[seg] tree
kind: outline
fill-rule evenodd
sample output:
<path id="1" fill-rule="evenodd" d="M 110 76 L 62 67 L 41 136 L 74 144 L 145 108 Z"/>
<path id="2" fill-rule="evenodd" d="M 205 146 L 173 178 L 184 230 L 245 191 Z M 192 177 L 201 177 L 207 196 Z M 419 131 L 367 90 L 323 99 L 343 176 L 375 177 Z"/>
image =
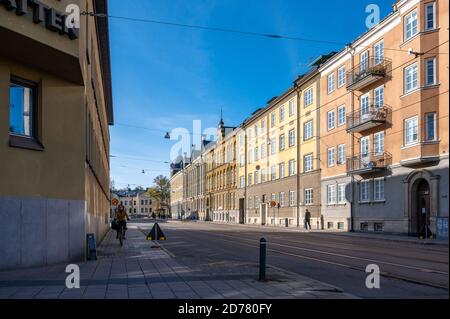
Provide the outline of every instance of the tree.
<path id="1" fill-rule="evenodd" d="M 149 188 L 147 192 L 153 198 L 157 201 L 157 209 L 160 210 L 166 208 L 170 215 L 170 182 L 168 178 L 162 175 L 160 175 L 155 178 L 153 182 L 154 186 Z"/>

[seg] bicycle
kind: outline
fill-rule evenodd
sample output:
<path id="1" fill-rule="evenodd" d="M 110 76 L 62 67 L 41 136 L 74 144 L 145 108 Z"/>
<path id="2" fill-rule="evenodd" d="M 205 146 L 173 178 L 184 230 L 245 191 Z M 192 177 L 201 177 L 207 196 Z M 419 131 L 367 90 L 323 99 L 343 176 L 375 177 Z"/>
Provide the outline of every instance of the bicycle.
<path id="1" fill-rule="evenodd" d="M 123 241 L 125 237 L 125 230 L 124 225 L 123 223 L 119 223 L 118 228 L 118 237 L 120 244 L 120 246 L 123 246 Z"/>

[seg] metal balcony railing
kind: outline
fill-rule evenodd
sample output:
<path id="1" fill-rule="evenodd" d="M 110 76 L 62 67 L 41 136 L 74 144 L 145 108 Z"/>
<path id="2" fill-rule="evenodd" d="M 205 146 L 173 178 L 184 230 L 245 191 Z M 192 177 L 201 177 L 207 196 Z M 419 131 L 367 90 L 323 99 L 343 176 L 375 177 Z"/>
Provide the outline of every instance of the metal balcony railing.
<path id="1" fill-rule="evenodd" d="M 390 165 L 392 164 L 392 155 L 386 152 L 380 153 L 372 152 L 360 154 L 347 158 L 347 174 L 361 174 L 372 173 L 377 171 L 386 169 Z"/>
<path id="2" fill-rule="evenodd" d="M 391 108 L 385 105 L 380 105 L 373 102 L 364 108 L 351 113 L 347 117 L 347 132 L 351 133 L 360 132 L 364 131 L 373 127 L 386 123 L 386 122 L 391 111 Z"/>
<path id="3" fill-rule="evenodd" d="M 392 66 L 392 62 L 387 59 L 376 57 L 370 57 L 365 61 L 364 61 L 355 67 L 347 73 L 347 89 L 352 90 L 357 90 L 361 89 L 374 82 L 386 76 L 391 70 Z"/>

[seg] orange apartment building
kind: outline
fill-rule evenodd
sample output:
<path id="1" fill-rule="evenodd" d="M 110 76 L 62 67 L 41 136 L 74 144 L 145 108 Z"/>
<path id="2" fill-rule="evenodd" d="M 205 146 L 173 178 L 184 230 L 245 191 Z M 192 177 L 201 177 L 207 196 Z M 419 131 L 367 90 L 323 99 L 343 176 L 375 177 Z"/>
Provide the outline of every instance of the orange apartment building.
<path id="1" fill-rule="evenodd" d="M 321 75 L 320 146 L 322 168 L 321 174 L 322 210 L 326 228 L 410 234 L 423 236 L 432 234 L 441 237 L 448 237 L 448 120 L 449 103 L 448 90 L 448 1 L 442 0 L 429 1 L 409 0 L 400 0 L 395 3 L 391 14 L 332 58 L 320 68 Z"/>

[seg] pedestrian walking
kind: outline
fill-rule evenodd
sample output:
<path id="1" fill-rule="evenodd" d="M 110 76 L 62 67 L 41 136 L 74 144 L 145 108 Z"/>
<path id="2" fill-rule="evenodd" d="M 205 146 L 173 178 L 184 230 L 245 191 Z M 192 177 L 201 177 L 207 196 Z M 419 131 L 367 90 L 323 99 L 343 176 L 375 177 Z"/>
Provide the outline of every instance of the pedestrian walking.
<path id="1" fill-rule="evenodd" d="M 305 214 L 305 229 L 310 230 L 311 230 L 311 214 L 308 209 L 306 209 Z"/>

